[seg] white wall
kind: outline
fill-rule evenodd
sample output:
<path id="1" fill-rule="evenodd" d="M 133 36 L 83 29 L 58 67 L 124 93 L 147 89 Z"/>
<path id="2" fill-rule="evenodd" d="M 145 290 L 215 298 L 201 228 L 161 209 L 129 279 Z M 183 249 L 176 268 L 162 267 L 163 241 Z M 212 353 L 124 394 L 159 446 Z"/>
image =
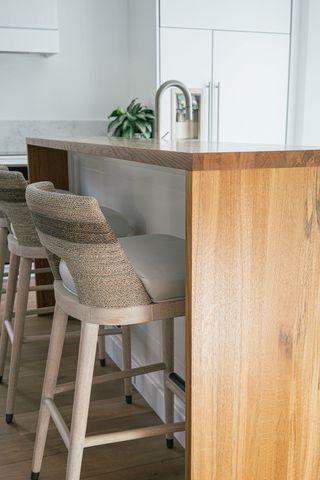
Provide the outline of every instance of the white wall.
<path id="1" fill-rule="evenodd" d="M 58 0 L 58 7 L 60 38 L 60 54 L 46 58 L 39 55 L 17 54 L 0 54 L 0 120 L 104 120 L 114 106 L 128 100 L 128 34 L 128 0 L 66 0 Z"/>
<path id="2" fill-rule="evenodd" d="M 293 124 L 293 141 L 299 144 L 319 146 L 320 142 L 319 114 L 320 108 L 320 64 L 319 60 L 320 42 L 320 4 L 319 0 L 295 0 L 296 10 L 296 17 L 295 34 L 296 38 L 293 51 L 294 59 L 296 66 L 293 72 L 296 82 L 292 94 L 294 99 L 295 107 L 291 114 L 291 120 Z"/>
<path id="3" fill-rule="evenodd" d="M 138 97 L 140 101 L 145 103 L 150 106 L 154 106 L 154 98 L 159 76 L 156 54 L 158 47 L 158 24 L 159 20 L 158 16 L 159 10 L 158 0 L 128 0 L 129 40 L 129 70 L 130 74 L 129 89 L 129 94 L 131 98 Z"/>
<path id="4" fill-rule="evenodd" d="M 320 145 L 319 110 L 320 112 L 320 64 L 319 60 L 320 44 L 320 4 L 319 0 L 310 0 L 302 3 L 308 8 L 308 28 L 305 63 L 302 63 L 302 69 L 305 65 L 304 102 L 304 118 L 302 134 L 302 143 L 312 145 Z"/>

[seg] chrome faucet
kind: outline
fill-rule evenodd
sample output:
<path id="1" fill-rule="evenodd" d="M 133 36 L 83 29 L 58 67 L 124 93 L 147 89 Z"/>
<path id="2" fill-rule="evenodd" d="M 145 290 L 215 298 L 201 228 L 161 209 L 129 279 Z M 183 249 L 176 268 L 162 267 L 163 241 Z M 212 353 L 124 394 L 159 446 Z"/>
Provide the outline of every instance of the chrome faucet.
<path id="1" fill-rule="evenodd" d="M 190 92 L 184 83 L 177 80 L 169 80 L 162 84 L 158 89 L 156 93 L 155 100 L 155 112 L 154 133 L 154 137 L 160 140 L 160 128 L 161 106 L 161 102 L 162 94 L 169 88 L 175 87 L 180 89 L 184 95 L 185 99 L 186 107 L 186 120 L 192 120 L 193 118 L 192 101 L 192 97 Z"/>

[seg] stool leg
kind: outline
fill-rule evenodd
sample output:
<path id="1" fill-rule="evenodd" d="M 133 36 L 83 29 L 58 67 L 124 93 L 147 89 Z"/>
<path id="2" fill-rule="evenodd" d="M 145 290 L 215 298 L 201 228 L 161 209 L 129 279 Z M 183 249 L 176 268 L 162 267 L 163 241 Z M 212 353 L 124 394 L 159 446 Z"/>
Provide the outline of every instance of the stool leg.
<path id="1" fill-rule="evenodd" d="M 0 227 L 0 303 L 1 305 L 1 300 L 3 285 L 3 280 L 5 264 L 7 256 L 7 238 L 8 232 L 7 228 L 2 227 L 1 229 Z"/>
<path id="2" fill-rule="evenodd" d="M 22 257 L 20 266 L 18 283 L 16 307 L 16 313 L 14 321 L 13 340 L 11 355 L 9 375 L 6 412 L 6 423 L 12 423 L 16 391 L 20 366 L 21 353 L 27 307 L 31 271 L 32 259 Z"/>
<path id="3" fill-rule="evenodd" d="M 105 356 L 105 337 L 103 336 L 99 336 L 98 339 L 98 352 L 100 364 L 101 367 L 105 367 L 106 363 Z"/>
<path id="4" fill-rule="evenodd" d="M 11 253 L 10 258 L 10 266 L 7 287 L 6 299 L 4 317 L 3 315 L 2 329 L 0 343 L 0 384 L 2 380 L 5 364 L 8 341 L 9 337 L 8 336 L 7 330 L 4 324 L 4 320 L 12 321 L 13 312 L 16 290 L 19 267 L 20 261 L 20 257 L 17 256 Z"/>
<path id="5" fill-rule="evenodd" d="M 47 360 L 40 408 L 37 427 L 35 444 L 34 448 L 31 479 L 36 480 L 39 478 L 44 452 L 50 418 L 50 413 L 44 401 L 45 398 L 53 399 L 58 376 L 66 330 L 68 321 L 68 317 L 60 307 L 56 304 L 54 314 Z"/>
<path id="6" fill-rule="evenodd" d="M 131 335 L 130 326 L 122 326 L 122 344 L 123 366 L 123 370 L 131 370 Z M 131 378 L 126 378 L 128 379 L 124 379 L 124 384 L 125 398 L 127 403 L 130 404 L 132 403 L 132 382 Z"/>
<path id="7" fill-rule="evenodd" d="M 174 395 L 170 389 L 166 385 L 166 376 L 174 370 L 174 319 L 167 319 L 162 321 L 162 338 L 163 358 L 166 368 L 163 374 L 164 376 L 164 389 L 165 411 L 165 423 L 172 423 L 174 420 Z M 174 437 L 171 433 L 166 435 L 166 442 L 168 448 L 173 448 L 174 441 Z"/>
<path id="8" fill-rule="evenodd" d="M 70 437 L 70 445 L 68 457 L 66 480 L 80 480 L 82 460 L 83 456 L 84 442 L 86 433 L 93 374 L 99 325 L 95 324 L 83 323 L 81 328 L 81 332 L 79 352 L 73 408 Z"/>

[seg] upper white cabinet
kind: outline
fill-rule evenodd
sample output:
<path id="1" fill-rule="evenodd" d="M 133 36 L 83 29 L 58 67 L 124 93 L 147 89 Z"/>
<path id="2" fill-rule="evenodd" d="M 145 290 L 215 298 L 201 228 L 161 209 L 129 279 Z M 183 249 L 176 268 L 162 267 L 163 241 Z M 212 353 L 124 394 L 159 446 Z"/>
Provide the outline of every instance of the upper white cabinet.
<path id="1" fill-rule="evenodd" d="M 53 54 L 59 52 L 59 38 L 58 25 L 57 4 L 57 0 L 0 0 L 0 51 L 5 52 L 17 52 Z"/>
<path id="2" fill-rule="evenodd" d="M 204 85 L 210 81 L 212 64 L 211 60 L 212 50 L 212 32 L 205 30 L 174 29 L 166 28 L 161 28 L 160 32 L 161 56 L 161 82 L 171 79 L 177 79 L 187 84 L 188 88 L 198 88 Z"/>
<path id="3" fill-rule="evenodd" d="M 291 7 L 291 0 L 192 0 L 160 0 L 160 20 L 161 26 L 171 27 L 213 29 L 220 30 L 255 31 L 266 32 L 289 33 L 290 29 Z"/>
<path id="4" fill-rule="evenodd" d="M 199 30 L 160 28 L 160 79 L 162 83 L 168 80 L 179 80 L 185 83 L 190 90 L 197 89 L 203 90 L 203 100 L 202 111 L 207 121 L 209 112 L 210 86 L 212 63 L 212 32 L 205 30 Z M 161 135 L 171 134 L 172 120 L 171 122 L 172 108 L 172 91 L 168 90 L 164 95 L 162 101 L 163 103 L 161 111 Z M 203 120 L 202 139 L 208 139 L 208 122 Z"/>
<path id="5" fill-rule="evenodd" d="M 286 35 L 255 33 L 229 32 L 214 32 L 213 73 L 213 127 L 212 138 L 224 142 L 265 143 L 281 144 L 285 142 L 289 67 L 289 50 L 290 36 Z"/>

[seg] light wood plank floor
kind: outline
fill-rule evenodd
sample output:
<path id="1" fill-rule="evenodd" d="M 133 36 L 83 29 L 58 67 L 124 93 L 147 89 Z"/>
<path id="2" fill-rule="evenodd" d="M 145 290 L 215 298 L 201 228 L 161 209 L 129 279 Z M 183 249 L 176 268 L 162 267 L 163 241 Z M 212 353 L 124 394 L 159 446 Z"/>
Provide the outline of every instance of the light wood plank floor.
<path id="1" fill-rule="evenodd" d="M 24 345 L 16 406 L 15 423 L 7 426 L 4 419 L 7 386 L 6 381 L 9 368 L 5 368 L 4 383 L 0 385 L 0 480 L 29 480 L 37 417 L 47 350 L 47 342 Z M 173 450 L 166 449 L 164 439 L 160 437 L 86 449 L 84 458 L 81 478 L 93 480 L 175 480 L 184 478 L 184 450 L 176 444 Z M 88 433 L 95 434 L 159 424 L 159 419 L 139 394 L 135 392 L 133 405 L 126 405 L 123 398 L 122 382 L 112 382 L 93 387 Z M 60 480 L 64 478 L 66 463 L 66 450 L 60 436 L 51 422 L 41 475 L 41 480 Z M 65 345 L 59 379 L 64 382 L 74 380 L 76 367 L 78 342 L 69 342 Z M 38 318 L 34 317 L 27 320 L 27 333 L 48 333 L 52 324 L 49 316 Z M 67 423 L 71 421 L 72 392 L 56 396 L 56 401 Z M 109 358 L 106 369 L 96 365 L 96 374 L 117 370 Z M 72 321 L 71 329 L 79 329 L 79 323 Z M 34 297 L 30 302 L 30 308 L 34 306 Z"/>

